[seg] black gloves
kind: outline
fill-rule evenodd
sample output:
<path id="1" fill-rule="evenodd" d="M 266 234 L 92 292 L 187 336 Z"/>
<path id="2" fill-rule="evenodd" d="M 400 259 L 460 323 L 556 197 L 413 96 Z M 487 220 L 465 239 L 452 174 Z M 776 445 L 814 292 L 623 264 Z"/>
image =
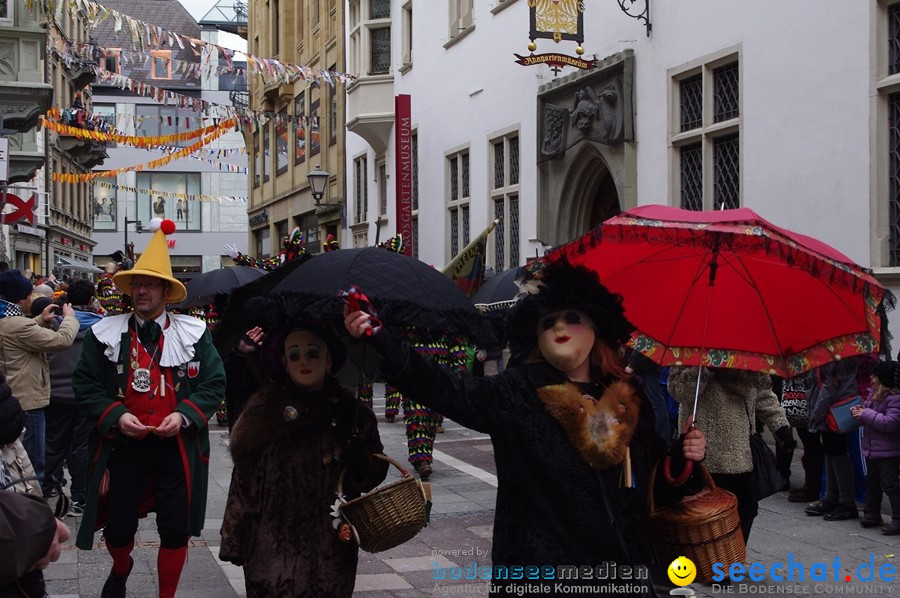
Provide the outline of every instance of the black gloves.
<path id="1" fill-rule="evenodd" d="M 790 426 L 783 426 L 774 432 L 775 439 L 779 447 L 780 448 L 785 451 L 791 451 L 795 449 L 797 445 L 796 441 L 793 436 L 792 429 Z"/>

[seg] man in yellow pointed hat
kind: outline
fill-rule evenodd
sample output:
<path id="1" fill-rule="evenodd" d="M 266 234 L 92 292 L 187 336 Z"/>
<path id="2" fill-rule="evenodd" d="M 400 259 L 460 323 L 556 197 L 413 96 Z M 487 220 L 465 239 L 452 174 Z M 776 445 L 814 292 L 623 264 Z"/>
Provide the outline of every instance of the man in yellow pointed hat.
<path id="1" fill-rule="evenodd" d="M 139 517 L 155 509 L 160 542 L 158 560 L 159 596 L 174 597 L 186 555 L 189 536 L 199 536 L 204 524 L 209 457 L 208 420 L 214 414 L 225 391 L 224 368 L 204 323 L 190 316 L 166 313 L 166 304 L 182 301 L 187 294 L 184 285 L 173 277 L 165 235 L 174 232 L 175 222 L 155 219 L 149 224 L 155 234 L 133 269 L 116 273 L 112 282 L 132 298 L 133 313 L 105 317 L 85 334 L 83 349 L 72 378 L 72 387 L 84 413 L 96 424 L 91 436 L 89 481 L 86 505 L 76 544 L 87 551 L 93 547 L 95 530 L 104 527 L 107 548 L 114 564 L 100 596 L 107 598 L 126 596 L 126 582 L 134 563 L 131 555 Z"/>

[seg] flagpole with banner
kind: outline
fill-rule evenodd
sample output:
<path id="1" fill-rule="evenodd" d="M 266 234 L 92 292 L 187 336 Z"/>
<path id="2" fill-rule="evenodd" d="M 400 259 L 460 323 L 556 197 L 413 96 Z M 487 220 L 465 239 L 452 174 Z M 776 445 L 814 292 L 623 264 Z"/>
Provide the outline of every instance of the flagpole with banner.
<path id="1" fill-rule="evenodd" d="M 443 274 L 449 277 L 467 296 L 472 297 L 482 284 L 485 269 L 486 244 L 489 235 L 501 220 L 496 219 L 490 225 L 455 256 L 442 270 Z"/>

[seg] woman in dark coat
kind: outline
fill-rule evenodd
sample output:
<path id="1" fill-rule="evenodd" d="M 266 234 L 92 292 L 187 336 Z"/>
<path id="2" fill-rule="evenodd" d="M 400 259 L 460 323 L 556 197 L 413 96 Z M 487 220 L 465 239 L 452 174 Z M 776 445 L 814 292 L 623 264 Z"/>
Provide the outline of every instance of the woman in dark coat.
<path id="1" fill-rule="evenodd" d="M 232 431 L 230 446 L 234 467 L 222 529 L 221 559 L 243 566 L 248 597 L 307 596 L 350 597 L 353 592 L 359 547 L 333 527 L 331 508 L 336 499 L 336 485 L 341 472 L 346 470 L 344 492 L 349 499 L 376 487 L 386 476 L 387 464 L 372 455 L 383 451 L 373 411 L 338 384 L 333 374 L 343 365 L 345 354 L 339 341 L 325 328 L 312 323 L 293 323 L 268 331 L 263 346 L 264 360 L 272 369 L 273 381 L 251 397 Z"/>
<path id="2" fill-rule="evenodd" d="M 604 595 L 595 580 L 560 581 L 559 566 L 596 567 L 613 562 L 620 567 L 649 565 L 653 560 L 645 498 L 652 466 L 664 455 L 663 440 L 655 433 L 652 408 L 629 378 L 615 352 L 634 328 L 624 315 L 620 297 L 610 294 L 588 269 L 561 264 L 544 267 L 537 292 L 524 297 L 511 309 L 508 328 L 511 348 L 523 363 L 492 377 L 476 378 L 465 373 L 442 370 L 382 330 L 367 338 L 385 359 L 381 369 L 385 379 L 413 398 L 467 427 L 491 435 L 497 468 L 498 486 L 492 549 L 493 566 L 492 592 L 507 594 L 510 584 L 536 583 L 498 578 L 505 571 L 511 575 L 515 566 L 537 566 L 554 575 L 549 589 L 560 583 L 584 589 L 561 590 L 567 595 Z M 684 439 L 684 457 L 698 461 L 705 456 L 705 440 L 699 430 L 694 430 Z M 346 311 L 345 325 L 352 336 L 362 337 L 371 326 L 367 313 Z M 646 567 L 639 567 L 631 580 L 634 595 L 654 595 Z"/>

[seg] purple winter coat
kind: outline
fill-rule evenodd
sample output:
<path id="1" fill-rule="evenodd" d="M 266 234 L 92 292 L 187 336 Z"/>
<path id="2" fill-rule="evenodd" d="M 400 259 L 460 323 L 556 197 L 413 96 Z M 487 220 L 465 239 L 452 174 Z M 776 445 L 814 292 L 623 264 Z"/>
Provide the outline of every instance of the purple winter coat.
<path id="1" fill-rule="evenodd" d="M 863 425 L 861 445 L 863 455 L 872 458 L 878 458 L 900 456 L 900 411 L 900 394 L 889 395 L 878 401 L 872 399 L 872 391 L 863 404 L 864 408 L 861 413 L 860 421 Z"/>

